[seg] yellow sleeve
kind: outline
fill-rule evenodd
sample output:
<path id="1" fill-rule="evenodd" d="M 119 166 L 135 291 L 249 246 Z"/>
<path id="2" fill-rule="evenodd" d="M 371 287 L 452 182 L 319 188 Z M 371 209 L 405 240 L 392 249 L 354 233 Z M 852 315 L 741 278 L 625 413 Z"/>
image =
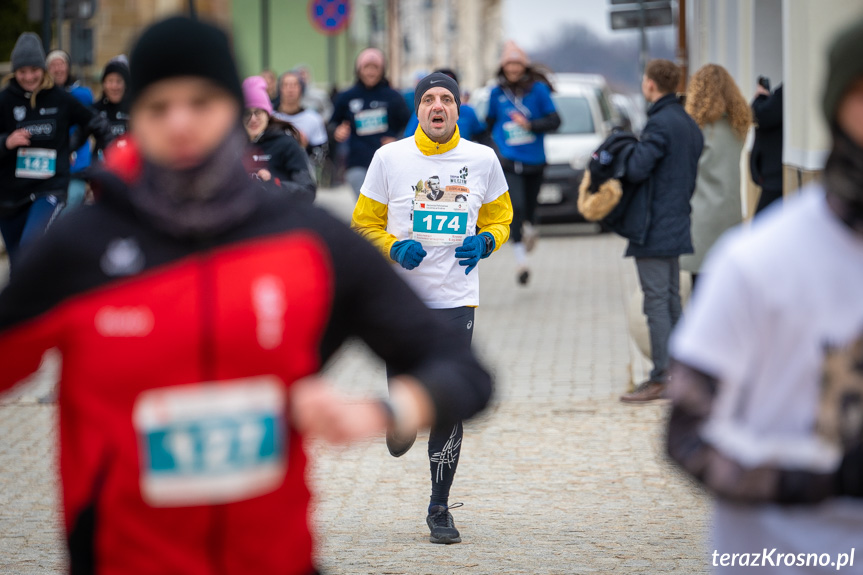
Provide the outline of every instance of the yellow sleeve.
<path id="1" fill-rule="evenodd" d="M 493 201 L 482 205 L 478 213 L 477 225 L 480 229 L 480 233 L 487 232 L 491 234 L 495 240 L 495 245 L 494 252 L 508 240 L 510 232 L 510 227 L 513 217 L 513 210 L 510 198 L 509 192 L 506 192 Z"/>
<path id="2" fill-rule="evenodd" d="M 393 261 L 390 256 L 390 251 L 397 238 L 393 235 L 387 232 L 388 210 L 387 205 L 360 194 L 352 216 L 350 227 L 380 250 L 388 261 Z"/>

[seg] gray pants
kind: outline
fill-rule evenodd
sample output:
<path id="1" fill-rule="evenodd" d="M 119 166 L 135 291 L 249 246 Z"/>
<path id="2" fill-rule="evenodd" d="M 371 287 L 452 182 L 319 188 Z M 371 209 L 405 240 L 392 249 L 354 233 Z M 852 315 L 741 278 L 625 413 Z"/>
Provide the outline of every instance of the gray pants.
<path id="1" fill-rule="evenodd" d="M 362 185 L 366 176 L 367 168 L 359 167 L 350 167 L 345 172 L 345 178 L 352 188 L 356 196 L 359 197 Z"/>
<path id="2" fill-rule="evenodd" d="M 679 290 L 679 257 L 671 258 L 635 258 L 639 280 L 644 297 L 643 311 L 647 317 L 651 348 L 651 355 L 654 366 L 650 374 L 650 381 L 666 381 L 668 372 L 669 356 L 668 348 L 670 335 L 681 315 L 682 308 Z"/>

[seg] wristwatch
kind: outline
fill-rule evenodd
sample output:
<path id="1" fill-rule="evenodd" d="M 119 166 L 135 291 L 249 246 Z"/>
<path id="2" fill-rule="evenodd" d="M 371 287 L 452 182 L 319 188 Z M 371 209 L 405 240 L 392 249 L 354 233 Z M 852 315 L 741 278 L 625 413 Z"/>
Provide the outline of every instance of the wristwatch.
<path id="1" fill-rule="evenodd" d="M 485 247 L 484 251 L 483 256 L 489 255 L 493 250 L 495 245 L 494 238 L 489 233 L 485 232 L 480 234 L 483 238 L 485 242 Z"/>

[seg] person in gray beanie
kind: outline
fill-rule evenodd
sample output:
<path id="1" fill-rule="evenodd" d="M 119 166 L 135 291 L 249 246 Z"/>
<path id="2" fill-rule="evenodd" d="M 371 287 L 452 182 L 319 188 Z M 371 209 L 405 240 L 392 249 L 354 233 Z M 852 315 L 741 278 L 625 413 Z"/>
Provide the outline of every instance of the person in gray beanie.
<path id="1" fill-rule="evenodd" d="M 11 56 L 11 63 L 13 71 L 17 70 L 24 67 L 33 67 L 45 69 L 46 65 L 46 56 L 40 38 L 35 34 L 31 32 L 24 32 L 18 39 L 13 49 Z"/>
<path id="2" fill-rule="evenodd" d="M 41 235 L 64 207 L 70 180 L 70 152 L 79 148 L 91 133 L 104 140 L 110 139 L 107 123 L 100 120 L 97 114 L 63 89 L 54 85 L 51 75 L 46 72 L 46 57 L 39 37 L 27 31 L 19 37 L 11 54 L 13 76 L 0 94 L 0 228 L 10 261 L 11 272 L 15 274 L 20 249 Z M 73 136 L 69 134 L 73 125 L 78 127 Z"/>
<path id="3" fill-rule="evenodd" d="M 852 566 L 863 529 L 863 422 L 860 417 L 863 332 L 863 170 L 863 23 L 862 19 L 837 36 L 830 53 L 822 106 L 833 140 L 823 179 L 791 197 L 781 206 L 768 207 L 750 226 L 738 228 L 722 238 L 707 257 L 698 291 L 671 341 L 673 364 L 668 392 L 673 404 L 666 437 L 670 457 L 715 495 L 711 562 L 717 573 L 748 572 L 750 567 L 779 564 L 798 567 L 800 573 L 820 573 Z"/>

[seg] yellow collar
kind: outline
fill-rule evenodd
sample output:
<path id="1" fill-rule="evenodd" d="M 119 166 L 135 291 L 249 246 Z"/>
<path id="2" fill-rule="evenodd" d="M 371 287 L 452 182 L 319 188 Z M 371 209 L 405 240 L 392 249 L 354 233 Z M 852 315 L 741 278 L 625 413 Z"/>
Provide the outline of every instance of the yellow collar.
<path id="1" fill-rule="evenodd" d="M 455 127 L 455 131 L 451 139 L 447 142 L 443 144 L 439 144 L 431 140 L 424 132 L 419 125 L 415 132 L 414 137 L 418 148 L 424 155 L 429 156 L 445 153 L 455 148 L 458 144 L 460 140 L 460 135 L 458 126 Z"/>

